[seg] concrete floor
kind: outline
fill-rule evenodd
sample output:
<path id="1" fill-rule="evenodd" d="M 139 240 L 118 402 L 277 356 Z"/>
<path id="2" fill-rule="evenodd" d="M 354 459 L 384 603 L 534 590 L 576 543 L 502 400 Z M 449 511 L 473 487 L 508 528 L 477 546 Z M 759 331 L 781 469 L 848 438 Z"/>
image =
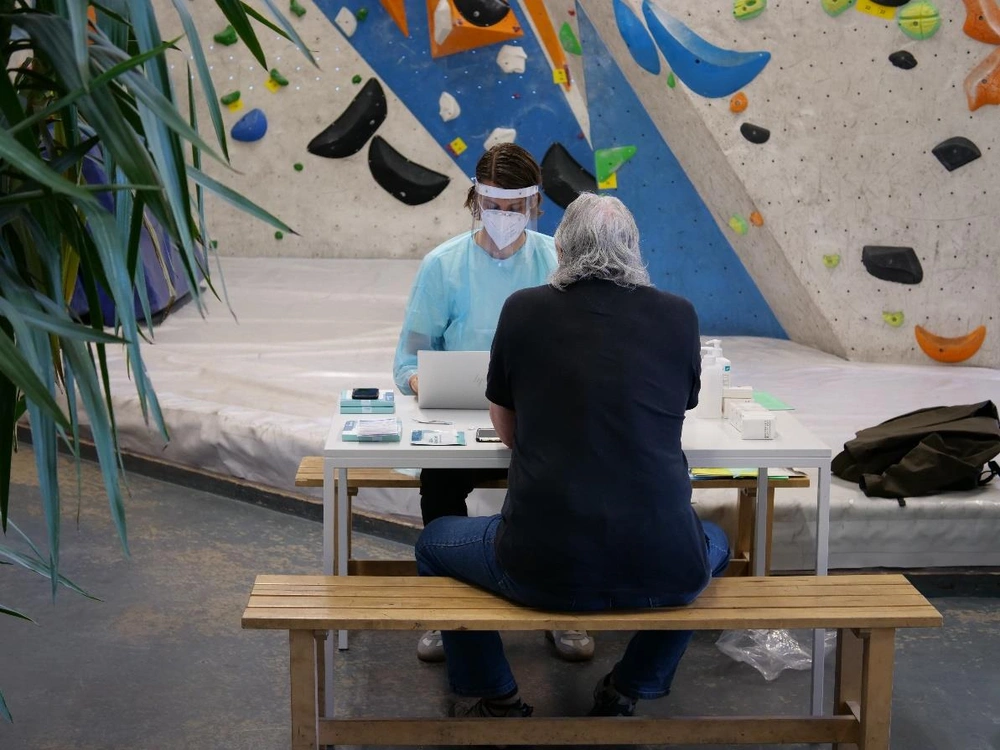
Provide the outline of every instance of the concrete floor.
<path id="1" fill-rule="evenodd" d="M 115 537 L 96 466 L 83 464 L 78 526 L 75 474 L 64 460 L 63 573 L 104 601 L 95 603 L 62 589 L 53 605 L 46 581 L 20 568 L 0 565 L 0 603 L 30 613 L 36 625 L 0 616 L 0 686 L 16 719 L 13 726 L 0 723 L 0 749 L 62 750 L 212 748 L 273 749 L 288 747 L 287 639 L 280 633 L 240 630 L 240 618 L 255 574 L 317 572 L 320 562 L 320 524 L 133 474 L 128 514 L 132 557 L 125 558 Z M 948 596 L 933 599 L 946 616 L 945 629 L 902 632 L 898 640 L 892 747 L 896 750 L 1000 750 L 1000 599 L 988 597 Z M 447 693 L 443 668 L 415 661 L 415 635 L 408 633 L 355 633 L 350 651 L 338 657 L 339 712 L 434 716 L 445 710 Z M 647 715 L 751 712 L 757 708 L 792 713 L 805 709 L 808 698 L 808 672 L 785 672 L 772 683 L 716 651 L 714 633 L 699 633 L 680 668 L 672 697 L 640 706 Z M 540 636 L 525 634 L 508 638 L 508 654 L 520 681 L 522 694 L 542 715 L 573 714 L 589 709 L 591 687 L 612 663 L 625 638 L 600 634 L 596 661 L 583 665 L 564 664 L 552 658 Z M 15 458 L 10 516 L 37 540 L 45 539 L 31 453 L 26 449 Z M 409 557 L 409 547 L 370 537 L 355 536 L 357 556 Z"/>

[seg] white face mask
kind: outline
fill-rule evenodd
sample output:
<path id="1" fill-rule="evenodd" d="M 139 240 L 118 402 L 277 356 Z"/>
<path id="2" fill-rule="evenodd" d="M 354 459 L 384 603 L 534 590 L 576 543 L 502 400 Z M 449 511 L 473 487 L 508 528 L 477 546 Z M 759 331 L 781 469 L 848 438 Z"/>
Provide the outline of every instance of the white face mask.
<path id="1" fill-rule="evenodd" d="M 513 244 L 526 229 L 528 222 L 528 217 L 525 213 L 505 211 L 493 209 L 481 210 L 480 218 L 486 232 L 498 248 L 502 250 Z"/>

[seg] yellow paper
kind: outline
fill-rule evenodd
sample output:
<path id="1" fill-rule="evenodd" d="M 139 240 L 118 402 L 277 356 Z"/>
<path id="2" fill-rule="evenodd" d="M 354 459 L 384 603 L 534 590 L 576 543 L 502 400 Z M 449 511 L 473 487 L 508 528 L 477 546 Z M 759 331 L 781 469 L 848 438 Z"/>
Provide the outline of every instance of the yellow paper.
<path id="1" fill-rule="evenodd" d="M 265 86 L 273 93 L 277 92 L 282 87 L 275 81 L 271 78 L 268 78 L 265 82 Z"/>
<path id="2" fill-rule="evenodd" d="M 243 108 L 243 104 L 242 99 L 239 99 L 231 104 L 227 105 L 230 112 L 237 112 Z"/>
<path id="3" fill-rule="evenodd" d="M 617 182 L 617 173 L 612 173 L 607 180 L 598 183 L 598 188 L 607 190 L 612 189 L 616 189 L 618 185 Z"/>
<path id="4" fill-rule="evenodd" d="M 896 8 L 884 6 L 870 0 L 858 0 L 856 7 L 858 11 L 886 20 L 890 20 L 894 18 L 896 13 Z"/>
<path id="5" fill-rule="evenodd" d="M 568 79 L 565 68 L 557 68 L 553 70 L 553 82 L 556 84 L 564 84 L 568 83 Z"/>
<path id="6" fill-rule="evenodd" d="M 466 149 L 467 151 L 467 146 L 461 138 L 457 138 L 449 143 L 449 146 L 455 155 L 461 155 Z"/>

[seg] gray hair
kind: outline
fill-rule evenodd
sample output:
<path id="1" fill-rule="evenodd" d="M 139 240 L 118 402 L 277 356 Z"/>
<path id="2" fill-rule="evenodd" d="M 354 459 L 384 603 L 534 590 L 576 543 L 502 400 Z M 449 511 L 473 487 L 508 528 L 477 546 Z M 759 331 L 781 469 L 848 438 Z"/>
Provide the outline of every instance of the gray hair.
<path id="1" fill-rule="evenodd" d="M 564 289 L 572 283 L 586 279 L 607 280 L 624 287 L 651 286 L 651 281 L 640 253 L 638 228 L 632 215 L 625 205 L 616 197 L 582 193 L 568 206 L 554 236 L 561 253 L 559 266 L 549 279 L 549 284 L 558 289 Z"/>

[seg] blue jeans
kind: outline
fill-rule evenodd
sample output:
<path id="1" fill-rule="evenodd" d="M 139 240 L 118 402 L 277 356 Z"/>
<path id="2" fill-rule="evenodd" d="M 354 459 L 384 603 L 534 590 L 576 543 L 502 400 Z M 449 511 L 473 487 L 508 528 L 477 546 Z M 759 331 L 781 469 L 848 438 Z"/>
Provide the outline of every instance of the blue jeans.
<path id="1" fill-rule="evenodd" d="M 575 597 L 563 599 L 512 580 L 503 569 L 495 553 L 495 541 L 500 515 L 488 517 L 442 517 L 429 524 L 419 538 L 415 550 L 419 574 L 423 576 L 448 576 L 486 589 L 525 606 L 562 611 L 592 611 L 596 609 L 633 609 L 663 606 L 668 603 L 647 597 L 607 598 L 598 601 Z M 502 696 L 516 690 L 517 685 L 505 656 L 500 635 L 495 631 L 447 631 L 442 634 L 451 688 L 457 695 L 490 698 Z M 637 699 L 658 698 L 668 693 L 679 662 L 694 631 L 640 631 L 634 635 L 613 671 L 613 684 L 621 694 Z M 728 564 L 729 548 L 725 533 L 716 525 L 703 521 L 709 563 L 714 577 L 720 575 Z"/>

